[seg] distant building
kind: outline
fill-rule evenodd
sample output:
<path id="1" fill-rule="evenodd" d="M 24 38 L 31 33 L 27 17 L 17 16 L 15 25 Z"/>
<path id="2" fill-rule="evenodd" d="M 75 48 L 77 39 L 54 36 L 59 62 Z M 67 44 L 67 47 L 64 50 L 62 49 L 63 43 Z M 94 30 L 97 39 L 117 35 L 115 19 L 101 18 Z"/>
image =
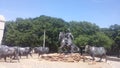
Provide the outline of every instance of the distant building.
<path id="1" fill-rule="evenodd" d="M 5 20 L 4 16 L 0 15 L 0 46 L 2 44 L 2 40 L 4 31 L 5 21 Z"/>

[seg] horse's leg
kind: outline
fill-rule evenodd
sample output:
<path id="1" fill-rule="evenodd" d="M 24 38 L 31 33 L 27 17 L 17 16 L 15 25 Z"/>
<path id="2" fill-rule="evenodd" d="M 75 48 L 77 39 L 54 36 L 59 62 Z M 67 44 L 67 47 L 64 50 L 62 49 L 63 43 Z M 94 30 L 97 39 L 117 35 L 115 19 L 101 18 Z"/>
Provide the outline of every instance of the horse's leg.
<path id="1" fill-rule="evenodd" d="M 74 51 L 74 47 L 70 46 L 70 53 L 73 53 Z"/>
<path id="2" fill-rule="evenodd" d="M 63 47 L 60 47 L 59 50 L 60 55 L 63 51 Z"/>
<path id="3" fill-rule="evenodd" d="M 65 55 L 67 55 L 69 51 L 68 48 L 69 47 L 64 47 L 64 51 Z"/>
<path id="4" fill-rule="evenodd" d="M 80 49 L 75 45 L 73 47 L 73 52 L 75 52 L 80 53 Z"/>
<path id="5" fill-rule="evenodd" d="M 59 52 L 60 54 L 65 51 L 64 48 L 65 46 L 62 44 L 59 48 Z"/>
<path id="6" fill-rule="evenodd" d="M 73 52 L 71 47 L 72 46 L 68 47 L 68 53 L 72 53 Z"/>
<path id="7" fill-rule="evenodd" d="M 60 48 L 59 53 L 61 54 L 65 53 L 65 48 Z"/>
<path id="8" fill-rule="evenodd" d="M 71 46 L 66 46 L 66 52 L 67 50 L 66 54 L 71 53 L 72 53 L 72 49 Z"/>

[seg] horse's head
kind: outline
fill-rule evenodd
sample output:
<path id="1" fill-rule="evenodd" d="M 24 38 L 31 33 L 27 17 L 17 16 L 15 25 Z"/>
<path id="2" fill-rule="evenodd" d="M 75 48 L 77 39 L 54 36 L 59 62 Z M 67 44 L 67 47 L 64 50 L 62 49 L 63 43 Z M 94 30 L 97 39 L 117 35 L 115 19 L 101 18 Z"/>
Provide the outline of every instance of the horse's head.
<path id="1" fill-rule="evenodd" d="M 63 39 L 66 46 L 68 45 L 68 40 L 69 39 L 65 38 Z"/>
<path id="2" fill-rule="evenodd" d="M 65 39 L 65 33 L 64 32 L 60 32 L 59 35 L 59 39 L 57 39 L 61 42 L 64 37 Z"/>

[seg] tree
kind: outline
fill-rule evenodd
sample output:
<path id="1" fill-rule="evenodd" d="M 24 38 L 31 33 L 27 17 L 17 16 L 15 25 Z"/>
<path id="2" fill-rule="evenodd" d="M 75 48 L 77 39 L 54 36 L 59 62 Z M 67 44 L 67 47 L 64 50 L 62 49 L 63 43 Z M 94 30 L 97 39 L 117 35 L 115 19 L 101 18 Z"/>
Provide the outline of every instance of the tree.
<path id="1" fill-rule="evenodd" d="M 89 44 L 97 46 L 102 46 L 106 48 L 110 48 L 113 43 L 113 40 L 108 37 L 108 36 L 101 32 L 97 32 L 95 33 L 97 34 L 90 36 Z"/>
<path id="2" fill-rule="evenodd" d="M 54 18 L 49 16 L 41 15 L 40 17 L 32 18 L 25 19 L 19 18 L 16 19 L 16 21 L 8 21 L 6 24 L 6 28 L 4 38 L 4 44 L 11 46 L 31 46 L 33 47 L 38 46 L 42 46 L 43 42 L 44 29 L 46 32 L 46 36 L 45 34 L 46 38 L 45 36 L 46 43 L 45 41 L 46 46 L 50 48 L 50 50 L 54 52 L 57 51 L 58 45 L 59 47 L 58 38 L 59 32 L 65 30 L 67 27 L 68 23 L 63 20 L 59 18 Z"/>
<path id="3" fill-rule="evenodd" d="M 85 35 L 79 35 L 76 39 L 75 37 L 75 41 L 74 41 L 76 45 L 80 46 L 78 47 L 88 45 L 89 39 L 90 39 L 89 36 Z"/>
<path id="4" fill-rule="evenodd" d="M 74 41 L 77 46 L 83 46 L 88 44 L 93 45 L 100 46 L 104 46 L 108 48 L 112 45 L 116 45 L 119 46 L 119 34 L 120 26 L 116 24 L 111 26 L 109 27 L 111 28 L 98 28 L 100 27 L 95 24 L 90 22 L 85 21 L 81 21 L 77 22 L 75 21 L 67 22 L 60 18 L 51 17 L 49 16 L 41 15 L 41 16 L 33 18 L 29 18 L 25 19 L 21 18 L 16 18 L 16 20 L 14 21 L 10 21 L 6 22 L 5 29 L 4 37 L 3 40 L 3 44 L 11 46 L 31 46 L 33 47 L 38 46 L 42 46 L 43 44 L 44 30 L 46 31 L 45 38 L 45 45 L 50 48 L 50 51 L 53 52 L 57 52 L 57 50 L 60 45 L 59 41 L 58 43 L 58 38 L 59 32 L 64 31 L 68 28 L 70 28 L 71 32 L 75 38 Z M 116 42 L 113 44 L 111 43 Z"/>

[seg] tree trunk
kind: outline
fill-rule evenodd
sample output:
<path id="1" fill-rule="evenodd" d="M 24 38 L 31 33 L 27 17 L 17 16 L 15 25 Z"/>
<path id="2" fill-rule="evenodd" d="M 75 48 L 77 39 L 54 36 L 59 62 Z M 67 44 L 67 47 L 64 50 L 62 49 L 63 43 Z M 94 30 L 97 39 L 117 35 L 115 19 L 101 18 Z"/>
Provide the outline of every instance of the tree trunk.
<path id="1" fill-rule="evenodd" d="M 46 32 L 44 28 L 44 34 L 43 43 L 43 47 L 45 47 L 45 34 Z"/>

